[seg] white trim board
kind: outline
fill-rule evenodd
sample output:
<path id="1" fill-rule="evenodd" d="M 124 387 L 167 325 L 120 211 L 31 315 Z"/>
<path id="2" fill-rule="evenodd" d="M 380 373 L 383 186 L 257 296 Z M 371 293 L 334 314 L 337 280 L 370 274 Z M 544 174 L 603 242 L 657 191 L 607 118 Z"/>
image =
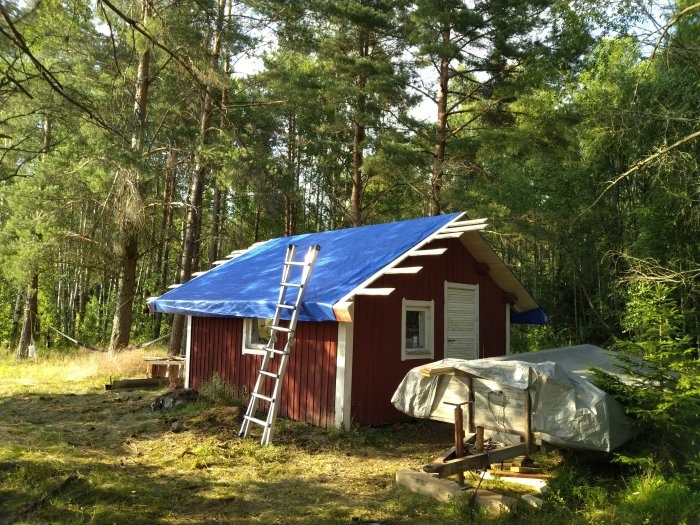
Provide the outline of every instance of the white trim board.
<path id="1" fill-rule="evenodd" d="M 346 430 L 350 429 L 352 421 L 351 416 L 352 384 L 353 350 L 353 338 L 354 322 L 338 322 L 337 350 L 336 351 L 336 377 L 335 400 L 335 426 L 340 429 L 345 428 Z"/>
<path id="2" fill-rule="evenodd" d="M 187 316 L 186 321 L 186 334 L 185 357 L 184 384 L 184 388 L 186 389 L 190 388 L 190 371 L 191 349 L 192 325 L 192 316 Z"/>

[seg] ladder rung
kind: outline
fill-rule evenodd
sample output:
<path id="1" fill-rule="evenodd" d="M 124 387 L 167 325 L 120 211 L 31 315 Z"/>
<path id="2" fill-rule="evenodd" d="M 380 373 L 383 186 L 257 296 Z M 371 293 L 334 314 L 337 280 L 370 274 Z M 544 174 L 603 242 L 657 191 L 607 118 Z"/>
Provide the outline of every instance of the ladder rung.
<path id="1" fill-rule="evenodd" d="M 277 379 L 279 378 L 279 375 L 276 373 L 263 370 L 260 370 L 260 374 L 265 375 L 265 376 Z"/>
<path id="2" fill-rule="evenodd" d="M 290 261 L 292 262 L 286 262 L 283 264 L 290 266 L 306 266 L 309 264 L 305 262 Z"/>
<path id="3" fill-rule="evenodd" d="M 303 285 L 299 283 L 295 283 L 283 282 L 282 281 L 281 286 L 292 287 L 301 288 Z"/>
<path id="4" fill-rule="evenodd" d="M 275 305 L 279 308 L 281 308 L 293 310 L 296 308 L 294 305 L 280 304 Z"/>
<path id="5" fill-rule="evenodd" d="M 289 353 L 287 352 L 271 348 L 267 348 L 266 351 L 272 353 L 280 355 L 285 355 Z"/>
<path id="6" fill-rule="evenodd" d="M 270 402 L 273 402 L 273 398 L 271 397 L 260 394 L 255 393 L 251 393 L 251 396 Z"/>
<path id="7" fill-rule="evenodd" d="M 273 325 L 269 327 L 271 328 L 269 329 L 273 330 L 286 333 L 290 333 L 291 332 L 291 328 L 284 327 L 280 326 Z"/>
<path id="8" fill-rule="evenodd" d="M 269 426 L 267 421 L 262 420 L 251 416 L 245 416 L 243 418 L 249 421 L 265 427 Z"/>

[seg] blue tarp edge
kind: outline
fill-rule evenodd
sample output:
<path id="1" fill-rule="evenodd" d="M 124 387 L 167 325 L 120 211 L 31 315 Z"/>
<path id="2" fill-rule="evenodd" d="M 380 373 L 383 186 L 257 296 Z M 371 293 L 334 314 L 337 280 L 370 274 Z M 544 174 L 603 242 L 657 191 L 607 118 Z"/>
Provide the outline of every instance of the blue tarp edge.
<path id="1" fill-rule="evenodd" d="M 510 319 L 511 324 L 532 324 L 543 325 L 549 323 L 549 317 L 541 308 L 537 308 L 523 312 L 511 312 Z"/>

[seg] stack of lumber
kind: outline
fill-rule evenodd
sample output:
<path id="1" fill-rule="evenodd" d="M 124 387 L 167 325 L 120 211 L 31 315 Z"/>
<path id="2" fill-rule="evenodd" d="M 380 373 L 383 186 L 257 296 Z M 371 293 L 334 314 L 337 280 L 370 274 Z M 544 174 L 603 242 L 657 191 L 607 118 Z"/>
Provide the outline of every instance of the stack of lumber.
<path id="1" fill-rule="evenodd" d="M 531 459 L 525 456 L 519 456 L 510 460 L 497 463 L 492 463 L 488 472 L 493 475 L 498 476 L 503 476 L 527 478 L 550 479 L 554 476 L 548 474 L 544 474 L 542 468 L 538 467 Z"/>

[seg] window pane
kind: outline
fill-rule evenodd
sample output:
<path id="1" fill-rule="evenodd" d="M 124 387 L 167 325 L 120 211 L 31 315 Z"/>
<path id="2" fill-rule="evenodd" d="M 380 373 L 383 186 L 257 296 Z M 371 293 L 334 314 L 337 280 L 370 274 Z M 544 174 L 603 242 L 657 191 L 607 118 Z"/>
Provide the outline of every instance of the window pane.
<path id="1" fill-rule="evenodd" d="M 425 336 L 426 332 L 425 328 L 426 318 L 426 312 L 417 310 L 406 310 L 406 332 L 405 336 L 406 340 L 406 349 L 421 349 L 425 348 Z"/>

